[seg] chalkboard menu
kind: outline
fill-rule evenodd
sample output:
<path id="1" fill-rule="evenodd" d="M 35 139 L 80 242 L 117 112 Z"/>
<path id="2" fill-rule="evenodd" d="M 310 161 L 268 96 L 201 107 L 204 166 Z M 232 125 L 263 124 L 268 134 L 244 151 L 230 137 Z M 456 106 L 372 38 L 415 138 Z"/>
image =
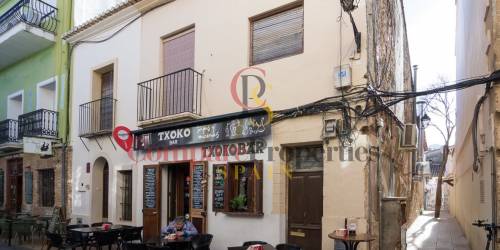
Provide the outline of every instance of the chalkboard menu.
<path id="1" fill-rule="evenodd" d="M 205 166 L 202 164 L 198 165 L 195 165 L 193 169 L 192 184 L 192 208 L 195 209 L 204 209 L 204 190 L 203 185 L 204 185 L 203 181 L 204 177 L 204 170 Z"/>
<path id="2" fill-rule="evenodd" d="M 145 168 L 144 171 L 144 208 L 156 208 L 157 193 L 156 186 L 156 179 L 157 177 L 156 168 Z"/>
<path id="3" fill-rule="evenodd" d="M 227 172 L 226 167 L 226 165 L 214 165 L 213 170 L 213 210 L 216 211 L 220 211 L 224 210 L 225 206 L 225 177 Z"/>

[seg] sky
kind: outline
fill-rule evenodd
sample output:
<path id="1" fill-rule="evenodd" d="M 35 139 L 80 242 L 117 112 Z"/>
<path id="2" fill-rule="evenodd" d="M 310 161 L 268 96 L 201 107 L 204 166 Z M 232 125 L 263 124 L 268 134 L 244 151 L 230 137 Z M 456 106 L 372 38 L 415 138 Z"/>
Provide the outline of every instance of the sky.
<path id="1" fill-rule="evenodd" d="M 455 0 L 403 0 L 405 11 L 410 52 L 410 56 L 412 65 L 418 65 L 419 69 L 417 75 L 417 89 L 422 90 L 428 89 L 434 84 L 438 82 L 438 77 L 442 76 L 449 81 L 454 81 L 456 77 L 455 56 L 455 17 L 456 13 Z M 440 145 L 444 144 L 442 137 L 438 131 L 433 127 L 429 127 L 426 131 L 427 145 L 439 144 Z M 442 119 L 433 115 L 429 114 L 431 121 L 438 126 L 442 126 Z M 454 140 L 450 142 L 453 144 Z"/>

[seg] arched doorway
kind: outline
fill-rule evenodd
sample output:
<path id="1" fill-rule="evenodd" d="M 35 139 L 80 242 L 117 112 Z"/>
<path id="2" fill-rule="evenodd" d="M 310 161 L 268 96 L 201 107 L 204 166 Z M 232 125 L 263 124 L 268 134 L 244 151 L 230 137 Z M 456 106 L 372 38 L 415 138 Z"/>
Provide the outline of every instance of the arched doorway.
<path id="1" fill-rule="evenodd" d="M 99 222 L 108 221 L 109 215 L 109 162 L 103 157 L 99 157 L 94 163 L 92 171 L 92 198 L 91 219 L 90 217 L 92 223 Z"/>

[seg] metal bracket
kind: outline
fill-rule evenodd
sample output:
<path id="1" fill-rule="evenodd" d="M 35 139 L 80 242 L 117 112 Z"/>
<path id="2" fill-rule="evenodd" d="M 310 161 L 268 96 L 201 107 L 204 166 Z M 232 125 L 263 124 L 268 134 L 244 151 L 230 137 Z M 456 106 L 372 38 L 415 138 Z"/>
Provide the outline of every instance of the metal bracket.
<path id="1" fill-rule="evenodd" d="M 95 140 L 102 152 L 102 147 L 99 142 L 98 138 L 96 136 Z"/>
<path id="2" fill-rule="evenodd" d="M 85 147 L 88 152 L 90 152 L 89 148 L 88 147 L 84 141 L 83 141 L 82 137 L 79 137 L 79 139 L 80 139 L 82 143 Z"/>
<path id="3" fill-rule="evenodd" d="M 115 145 L 111 137 L 112 136 L 108 136 L 109 139 L 115 150 L 116 151 L 117 150 Z"/>

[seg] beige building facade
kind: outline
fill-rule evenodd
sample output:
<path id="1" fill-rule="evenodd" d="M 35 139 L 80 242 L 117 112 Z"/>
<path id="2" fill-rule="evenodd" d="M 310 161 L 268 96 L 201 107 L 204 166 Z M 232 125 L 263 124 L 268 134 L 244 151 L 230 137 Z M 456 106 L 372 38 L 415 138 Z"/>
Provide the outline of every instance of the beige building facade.
<path id="1" fill-rule="evenodd" d="M 241 245 L 244 241 L 259 240 L 275 245 L 286 242 L 302 245 L 307 249 L 332 249 L 334 242 L 327 235 L 344 226 L 345 219 L 357 225 L 358 232 L 379 235 L 380 231 L 396 228 L 395 236 L 371 242 L 370 249 L 396 249 L 401 246 L 400 225 L 413 219 L 419 211 L 418 197 L 410 195 L 419 189 L 413 178 L 411 152 L 398 147 L 404 124 L 413 122 L 411 102 L 402 103 L 365 118 L 361 111 L 377 107 L 377 100 L 370 99 L 348 102 L 349 96 L 365 94 L 371 86 L 386 90 L 411 90 L 411 73 L 402 2 L 361 1 L 352 12 L 352 22 L 338 1 L 194 1 L 136 0 L 123 3 L 67 33 L 65 38 L 72 46 L 72 108 L 73 185 L 72 218 L 87 223 L 110 221 L 116 224 L 144 226 L 144 238 L 158 237 L 159 230 L 175 217 L 187 214 L 200 232 L 214 234 L 212 249 L 221 249 Z M 396 216 L 384 220 L 383 201 L 399 203 Z M 357 43 L 353 35 L 353 22 L 360 35 Z"/>
<path id="2" fill-rule="evenodd" d="M 484 230 L 473 226 L 472 222 L 478 219 L 491 221 L 498 223 L 498 204 L 498 173 L 494 178 L 490 177 L 498 172 L 498 121 L 497 117 L 498 105 L 498 89 L 494 86 L 485 94 L 486 86 L 482 85 L 462 90 L 457 92 L 456 121 L 457 119 L 456 140 L 453 159 L 454 179 L 454 186 L 450 191 L 450 209 L 461 225 L 473 249 L 481 249 L 485 247 L 486 241 L 486 234 Z M 498 55 L 498 10 L 499 6 L 497 1 L 465 1 L 457 1 L 456 53 L 457 65 L 457 79 L 462 79 L 490 74 L 499 68 Z M 484 94 L 486 97 L 479 110 L 477 121 L 477 135 L 474 135 L 473 130 L 475 122 L 474 113 L 475 107 Z M 474 166 L 474 156 L 473 137 L 477 136 L 478 146 L 477 154 L 479 163 L 475 171 Z"/>

